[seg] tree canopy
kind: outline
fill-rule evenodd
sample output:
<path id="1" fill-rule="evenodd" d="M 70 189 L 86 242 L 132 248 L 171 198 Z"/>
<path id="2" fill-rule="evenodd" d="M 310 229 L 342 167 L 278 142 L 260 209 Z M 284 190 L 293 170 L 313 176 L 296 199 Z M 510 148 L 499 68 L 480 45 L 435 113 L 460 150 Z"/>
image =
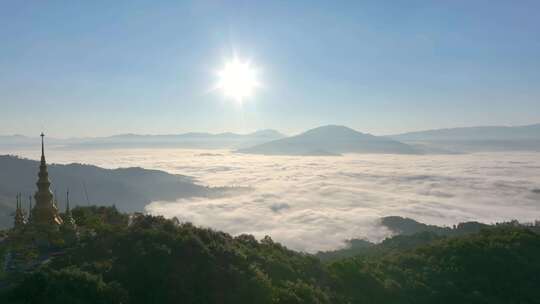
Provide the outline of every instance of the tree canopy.
<path id="1" fill-rule="evenodd" d="M 458 236 L 438 236 L 428 233 L 390 238 L 370 251 L 360 251 L 352 257 L 340 257 L 325 263 L 315 256 L 290 250 L 268 237 L 258 240 L 250 235 L 232 236 L 226 233 L 154 216 L 140 215 L 129 217 L 110 207 L 78 207 L 72 211 L 83 232 L 79 242 L 33 272 L 24 275 L 14 287 L 3 291 L 1 297 L 11 303 L 292 303 L 540 303 L 537 296 L 540 283 L 540 236 L 526 228 L 509 226 L 490 227 L 473 234 Z"/>

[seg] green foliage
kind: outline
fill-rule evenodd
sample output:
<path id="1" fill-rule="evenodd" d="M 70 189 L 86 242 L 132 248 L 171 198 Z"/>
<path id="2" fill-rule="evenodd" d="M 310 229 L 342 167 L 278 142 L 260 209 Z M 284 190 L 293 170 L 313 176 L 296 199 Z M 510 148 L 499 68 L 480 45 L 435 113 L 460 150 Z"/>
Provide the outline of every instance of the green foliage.
<path id="1" fill-rule="evenodd" d="M 315 255 L 323 261 L 328 262 L 335 261 L 360 255 L 363 256 L 379 256 L 393 252 L 401 252 L 405 250 L 415 249 L 420 246 L 428 244 L 436 240 L 443 239 L 443 237 L 431 232 L 423 232 L 410 235 L 399 235 L 389 238 L 378 244 L 371 243 L 366 241 L 355 239 L 348 241 L 348 248 L 340 249 L 333 251 L 319 252 Z"/>
<path id="2" fill-rule="evenodd" d="M 15 288 L 2 295 L 5 300 L 12 304 L 24 303 L 49 304 L 47 303 L 66 304 L 78 303 L 81 304 L 101 303 L 105 304 L 110 303 L 127 303 L 127 294 L 116 282 L 108 283 L 104 283 L 101 277 L 80 270 L 74 267 L 57 270 L 42 269 L 28 276 Z"/>
<path id="3" fill-rule="evenodd" d="M 332 263 L 330 269 L 337 281 L 336 290 L 357 304 L 370 299 L 369 303 L 540 303 L 538 296 L 538 288 L 540 281 L 540 236 L 527 229 L 501 226 L 496 228 L 486 229 L 477 234 L 453 238 L 445 238 L 410 251 L 393 252 L 379 257 L 356 257 Z"/>
<path id="4" fill-rule="evenodd" d="M 365 240 L 357 239 L 346 240 L 346 244 L 345 248 L 338 249 L 330 251 L 320 251 L 316 253 L 316 256 L 323 261 L 333 261 L 345 258 L 351 257 L 362 254 L 365 254 L 373 248 L 375 244 Z"/>
<path id="5" fill-rule="evenodd" d="M 72 210 L 72 215 L 77 225 L 88 230 L 111 230 L 115 228 L 123 227 L 127 226 L 128 220 L 128 215 L 119 212 L 116 207 L 94 206 L 88 207 L 77 207 Z"/>
<path id="6" fill-rule="evenodd" d="M 236 237 L 209 229 L 197 228 L 190 224 L 178 224 L 174 221 L 158 217 L 140 215 L 134 218 L 130 226 L 116 226 L 112 229 L 102 229 L 92 221 L 83 222 L 86 227 L 98 227 L 94 236 L 82 239 L 79 246 L 68 251 L 66 255 L 55 260 L 50 267 L 58 269 L 75 266 L 86 272 L 101 276 L 107 282 L 118 282 L 129 294 L 130 303 L 177 303 L 180 298 L 183 303 L 253 303 L 254 299 L 259 303 L 332 303 L 328 285 L 330 279 L 324 267 L 318 259 L 312 256 L 291 251 L 267 237 L 260 242 L 251 236 L 243 235 Z M 87 210 L 79 213 L 90 219 L 95 219 L 95 210 Z"/>
<path id="7" fill-rule="evenodd" d="M 337 259 L 325 264 L 314 256 L 289 250 L 267 236 L 260 241 L 249 235 L 232 236 L 225 233 L 159 217 L 140 215 L 129 218 L 113 208 L 76 208 L 73 212 L 81 229 L 88 231 L 77 244 L 56 257 L 45 267 L 24 276 L 21 283 L 1 295 L 2 303 L 260 303 L 276 304 L 371 303 L 540 303 L 538 292 L 540 281 L 540 236 L 529 229 L 512 225 L 502 225 L 482 230 L 478 233 L 451 237 L 437 235 L 431 232 L 390 238 L 379 244 L 357 243 L 361 248 L 354 257 Z"/>

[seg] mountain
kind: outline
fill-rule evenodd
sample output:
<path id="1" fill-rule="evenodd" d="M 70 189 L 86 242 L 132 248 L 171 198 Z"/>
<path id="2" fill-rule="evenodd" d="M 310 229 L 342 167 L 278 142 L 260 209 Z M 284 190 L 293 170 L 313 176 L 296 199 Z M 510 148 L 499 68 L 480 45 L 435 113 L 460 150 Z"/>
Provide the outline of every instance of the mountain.
<path id="1" fill-rule="evenodd" d="M 72 205 L 84 205 L 88 203 L 102 205 L 110 205 L 114 204 L 121 210 L 129 212 L 138 211 L 144 211 L 144 207 L 153 200 L 174 200 L 184 197 L 205 197 L 229 194 L 240 189 L 224 188 L 209 188 L 198 184 L 191 178 L 186 176 L 169 174 L 162 171 L 137 168 L 124 168 L 111 170 L 89 165 L 76 164 L 62 165 L 52 165 L 48 166 L 53 191 L 57 190 L 59 197 L 60 209 L 63 211 L 65 192 L 69 188 Z M 28 197 L 35 192 L 39 162 L 10 156 L 0 156 L 0 227 L 7 227 L 12 225 L 13 219 L 11 214 L 15 208 L 15 195 L 20 191 L 23 195 L 25 209 L 28 204 Z"/>
<path id="2" fill-rule="evenodd" d="M 236 151 L 242 153 L 276 155 L 337 155 L 343 153 L 380 153 L 403 154 L 415 154 L 420 151 L 406 144 L 390 139 L 371 135 L 358 132 L 345 126 L 332 125 L 328 125 L 309 130 L 301 134 L 286 138 L 280 139 L 257 145 L 250 148 L 242 149 Z"/>
<path id="3" fill-rule="evenodd" d="M 388 138 L 400 141 L 414 146 L 423 147 L 427 149 L 437 149 L 446 151 L 463 152 L 492 151 L 540 151 L 540 124 L 517 126 L 512 127 L 508 126 L 492 126 L 470 127 L 429 130 L 425 131 L 412 132 L 387 136 Z"/>
<path id="4" fill-rule="evenodd" d="M 283 134 L 275 130 L 271 129 L 266 129 L 262 130 L 259 130 L 249 134 L 247 135 L 251 137 L 262 138 L 272 138 L 274 139 L 280 137 L 285 137 Z"/>
<path id="5" fill-rule="evenodd" d="M 274 130 L 260 130 L 255 132 L 247 134 L 239 134 L 227 132 L 217 134 L 193 132 L 180 134 L 156 135 L 122 134 L 105 137 L 85 138 L 74 138 L 64 139 L 48 138 L 46 142 L 55 148 L 66 149 L 98 149 L 121 148 L 181 148 L 236 149 L 255 145 L 285 137 L 286 136 Z M 27 147 L 39 145 L 40 141 L 36 138 L 15 135 L 13 136 L 0 136 L 0 147 Z"/>

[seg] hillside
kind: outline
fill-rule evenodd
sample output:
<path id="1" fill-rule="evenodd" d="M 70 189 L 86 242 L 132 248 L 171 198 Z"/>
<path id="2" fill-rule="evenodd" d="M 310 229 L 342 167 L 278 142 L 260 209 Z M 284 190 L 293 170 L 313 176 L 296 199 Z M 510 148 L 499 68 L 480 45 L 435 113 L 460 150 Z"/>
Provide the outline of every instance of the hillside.
<path id="1" fill-rule="evenodd" d="M 343 126 L 330 125 L 309 130 L 299 135 L 272 141 L 236 151 L 242 153 L 273 155 L 336 155 L 344 153 L 379 153 L 402 154 L 416 154 L 420 151 L 408 145 L 407 145 L 391 139 L 365 134 Z"/>
<path id="2" fill-rule="evenodd" d="M 526 229 L 508 226 L 481 230 L 482 232 L 458 237 L 437 239 L 413 249 L 397 249 L 388 253 L 370 257 L 358 256 L 330 263 L 330 271 L 337 279 L 336 292 L 355 303 L 539 303 L 537 289 L 540 283 L 540 279 L 537 274 L 540 269 L 540 235 Z"/>
<path id="3" fill-rule="evenodd" d="M 128 217 L 111 208 L 79 207 L 72 212 L 83 232 L 79 243 L 40 268 L 18 277 L 4 277 L 9 283 L 0 292 L 0 299 L 7 303 L 215 303 L 333 303 L 381 303 L 538 303 L 538 294 L 540 263 L 540 236 L 525 228 L 506 226 L 484 229 L 477 233 L 455 237 L 398 236 L 384 241 L 394 249 L 374 255 L 358 255 L 325 264 L 313 256 L 289 250 L 269 237 L 258 240 L 249 235 L 232 236 L 225 233 L 151 216 L 137 216 L 129 226 Z"/>
<path id="4" fill-rule="evenodd" d="M 0 298 L 11 303 L 37 302 L 42 303 L 230 303 L 336 303 L 329 289 L 330 277 L 318 259 L 312 256 L 292 251 L 275 242 L 269 237 L 259 241 L 250 235 L 232 236 L 222 232 L 196 227 L 188 223 L 180 224 L 159 217 L 145 216 L 136 217 L 131 225 L 127 226 L 127 215 L 117 214 L 115 210 L 95 208 L 77 208 L 73 212 L 76 221 L 82 224 L 81 228 L 92 228 L 96 236 L 84 235 L 79 245 L 58 258 L 46 268 L 27 276 L 13 290 L 0 294 Z"/>
<path id="5" fill-rule="evenodd" d="M 119 209 L 128 212 L 143 211 L 145 205 L 154 200 L 174 200 L 178 198 L 199 196 L 203 197 L 223 195 L 234 191 L 236 189 L 224 188 L 210 188 L 196 184 L 190 177 L 170 174 L 162 171 L 137 168 L 124 168 L 112 170 L 100 168 L 95 166 L 78 164 L 60 165 L 53 164 L 48 166 L 53 191 L 58 192 L 60 208 L 64 208 L 65 191 L 69 188 L 72 205 L 100 204 L 109 205 L 115 204 Z M 0 156 L 0 209 L 0 227 L 7 227 L 12 225 L 13 220 L 11 214 L 15 207 L 14 201 L 17 192 L 21 192 L 23 196 L 25 209 L 28 203 L 28 196 L 33 195 L 36 190 L 36 185 L 39 162 L 10 156 Z"/>
<path id="6" fill-rule="evenodd" d="M 394 236 L 378 244 L 373 243 L 362 239 L 353 239 L 347 240 L 345 248 L 330 251 L 318 252 L 316 255 L 324 261 L 332 261 L 358 255 L 378 255 L 396 250 L 409 249 L 415 248 L 445 237 L 465 236 L 471 234 L 478 233 L 483 229 L 495 227 L 493 226 L 473 221 L 459 223 L 459 224 L 452 227 L 443 227 L 421 223 L 412 219 L 398 216 L 388 216 L 380 219 L 380 224 L 390 230 Z M 502 225 L 511 226 L 521 226 L 516 222 L 502 223 Z M 540 227 L 528 227 L 535 231 L 540 232 Z"/>

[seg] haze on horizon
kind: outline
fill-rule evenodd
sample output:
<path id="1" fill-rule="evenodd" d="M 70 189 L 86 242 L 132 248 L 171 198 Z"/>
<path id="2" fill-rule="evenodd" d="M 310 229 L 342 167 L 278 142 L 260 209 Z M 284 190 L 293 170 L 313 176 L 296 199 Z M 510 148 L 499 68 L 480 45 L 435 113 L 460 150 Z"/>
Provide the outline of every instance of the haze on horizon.
<path id="1" fill-rule="evenodd" d="M 112 3 L 108 1 L 75 2 L 9 1 L 0 3 L 0 42 L 0 134 L 21 134 L 33 136 L 43 130 L 55 137 L 103 136 L 122 133 L 173 134 L 194 131 L 247 133 L 262 129 L 276 129 L 287 134 L 295 134 L 317 126 L 332 124 L 345 125 L 360 131 L 378 135 L 437 128 L 486 125 L 526 125 L 540 122 L 540 41 L 538 37 L 540 5 L 537 1 L 520 1 L 519 5 L 506 1 L 459 1 L 411 1 L 401 2 L 359 1 L 337 6 L 321 1 L 271 2 L 195 1 L 178 3 L 133 1 Z M 227 94 L 214 89 L 223 70 L 237 55 L 241 64 L 251 64 L 256 70 L 257 79 L 238 78 L 253 83 L 253 88 L 241 88 Z M 241 103 L 230 100 L 226 95 L 245 98 Z"/>

